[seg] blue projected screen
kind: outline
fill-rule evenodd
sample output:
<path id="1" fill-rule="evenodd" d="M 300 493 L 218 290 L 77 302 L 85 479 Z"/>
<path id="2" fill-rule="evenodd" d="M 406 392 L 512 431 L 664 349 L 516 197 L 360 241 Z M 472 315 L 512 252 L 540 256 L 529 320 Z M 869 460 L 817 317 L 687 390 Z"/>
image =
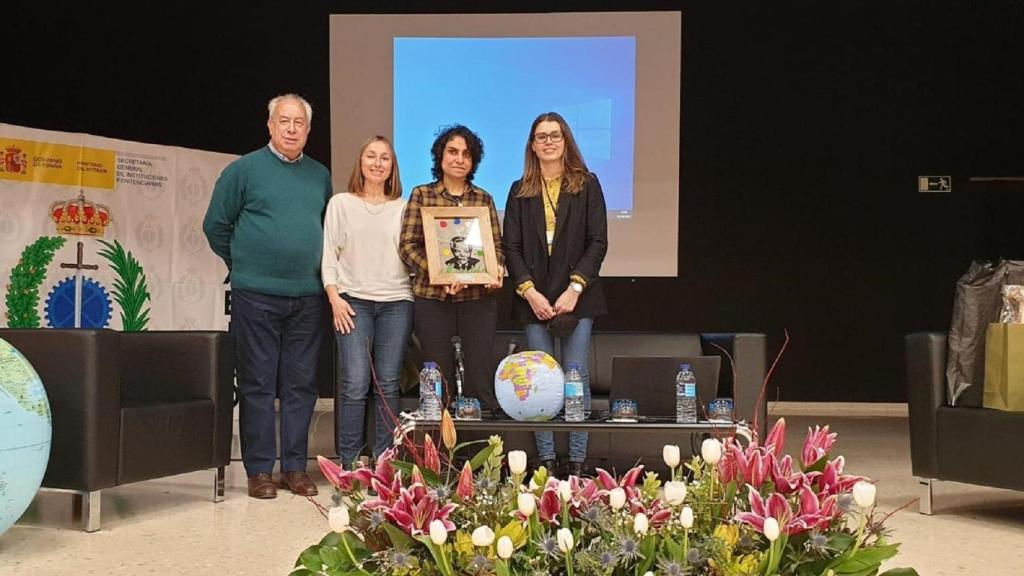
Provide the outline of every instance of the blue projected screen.
<path id="1" fill-rule="evenodd" d="M 484 142 L 485 154 L 473 182 L 491 193 L 499 210 L 503 210 L 510 185 L 522 175 L 525 148 L 532 121 L 543 112 L 553 111 L 562 115 L 570 125 L 588 168 L 600 178 L 608 210 L 628 213 L 633 207 L 633 181 L 636 45 L 636 37 L 450 38 L 394 37 L 394 140 L 405 188 L 432 181 L 430 147 L 440 127 L 456 123 L 464 124 L 478 134 Z"/>

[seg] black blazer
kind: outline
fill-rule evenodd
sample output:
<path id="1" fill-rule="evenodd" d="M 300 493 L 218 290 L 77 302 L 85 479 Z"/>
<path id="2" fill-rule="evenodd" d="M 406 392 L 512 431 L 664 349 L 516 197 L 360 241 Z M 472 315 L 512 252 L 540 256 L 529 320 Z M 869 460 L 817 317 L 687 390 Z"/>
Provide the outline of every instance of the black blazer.
<path id="1" fill-rule="evenodd" d="M 552 251 L 548 256 L 543 199 L 542 195 L 529 198 L 515 198 L 520 181 L 512 183 L 505 209 L 503 231 L 503 243 L 509 276 L 515 287 L 528 280 L 533 280 L 535 287 L 553 304 L 570 284 L 570 275 L 575 274 L 585 279 L 587 284 L 577 303 L 574 313 L 577 317 L 593 317 L 606 313 L 607 309 L 599 277 L 600 269 L 607 251 L 607 219 L 605 203 L 600 183 L 595 175 L 591 174 L 579 194 L 560 193 L 557 209 L 557 221 Z M 513 305 L 514 316 L 524 324 L 540 322 L 524 299 L 516 295 Z"/>

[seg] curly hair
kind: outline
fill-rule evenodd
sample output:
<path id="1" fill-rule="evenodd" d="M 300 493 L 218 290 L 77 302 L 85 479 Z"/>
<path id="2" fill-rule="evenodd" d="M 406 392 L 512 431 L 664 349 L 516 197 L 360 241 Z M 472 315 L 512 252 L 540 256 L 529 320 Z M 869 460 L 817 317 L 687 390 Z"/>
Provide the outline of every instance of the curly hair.
<path id="1" fill-rule="evenodd" d="M 471 182 L 484 156 L 484 147 L 483 142 L 477 134 L 462 124 L 455 124 L 441 128 L 431 147 L 431 154 L 433 161 L 431 172 L 436 181 L 443 181 L 442 161 L 446 144 L 456 137 L 462 137 L 465 141 L 471 156 L 473 164 L 466 177 L 466 182 Z"/>

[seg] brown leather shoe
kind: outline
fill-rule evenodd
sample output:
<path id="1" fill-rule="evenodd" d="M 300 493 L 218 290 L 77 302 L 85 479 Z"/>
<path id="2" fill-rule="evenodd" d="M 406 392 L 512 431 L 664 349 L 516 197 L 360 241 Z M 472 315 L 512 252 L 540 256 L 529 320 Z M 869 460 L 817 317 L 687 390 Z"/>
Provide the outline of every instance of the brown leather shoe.
<path id="1" fill-rule="evenodd" d="M 318 493 L 318 489 L 306 472 L 281 472 L 279 479 L 279 484 L 280 488 L 289 490 L 294 494 L 300 496 L 316 496 Z"/>
<path id="2" fill-rule="evenodd" d="M 262 499 L 274 499 L 277 495 L 277 488 L 273 481 L 271 474 L 264 473 L 260 473 L 248 477 L 248 495 L 253 498 Z"/>

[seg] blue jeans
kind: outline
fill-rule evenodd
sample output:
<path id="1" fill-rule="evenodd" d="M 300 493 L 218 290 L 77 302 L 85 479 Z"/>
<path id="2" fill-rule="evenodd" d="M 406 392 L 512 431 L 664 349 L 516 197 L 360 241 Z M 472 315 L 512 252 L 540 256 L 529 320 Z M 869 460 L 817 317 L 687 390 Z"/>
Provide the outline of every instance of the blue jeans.
<path id="1" fill-rule="evenodd" d="M 588 362 L 593 318 L 579 318 L 579 322 L 571 334 L 560 339 L 561 358 L 559 359 L 564 371 L 569 363 L 579 363 L 583 384 L 585 410 L 589 411 L 591 407 L 591 392 L 589 382 Z M 528 350 L 542 350 L 555 357 L 555 346 L 554 337 L 549 333 L 544 325 L 535 323 L 526 325 L 525 332 Z M 569 461 L 583 463 L 586 459 L 588 439 L 588 432 L 569 432 Z M 556 458 L 553 432 L 535 432 L 535 439 L 539 460 L 552 460 Z"/>
<path id="2" fill-rule="evenodd" d="M 373 454 L 377 458 L 392 445 L 392 436 L 399 410 L 400 385 L 404 355 L 412 327 L 413 302 L 405 300 L 389 302 L 379 302 L 351 297 L 345 293 L 343 297 L 355 311 L 353 331 L 348 334 L 336 333 L 337 358 L 340 369 L 340 384 L 335 396 L 341 408 L 336 411 L 335 429 L 341 463 L 347 468 L 357 459 L 364 444 L 364 422 L 367 399 L 373 377 L 376 381 L 375 400 L 375 416 Z M 374 367 L 371 373 L 371 355 Z"/>
<path id="3" fill-rule="evenodd" d="M 320 346 L 325 329 L 324 296 L 287 297 L 267 295 L 233 288 L 230 330 L 235 339 L 239 408 L 240 439 L 243 462 L 248 476 L 272 472 L 276 458 L 275 395 L 280 397 L 280 448 L 282 472 L 304 472 L 307 466 L 308 432 L 317 396 L 315 378 Z"/>

